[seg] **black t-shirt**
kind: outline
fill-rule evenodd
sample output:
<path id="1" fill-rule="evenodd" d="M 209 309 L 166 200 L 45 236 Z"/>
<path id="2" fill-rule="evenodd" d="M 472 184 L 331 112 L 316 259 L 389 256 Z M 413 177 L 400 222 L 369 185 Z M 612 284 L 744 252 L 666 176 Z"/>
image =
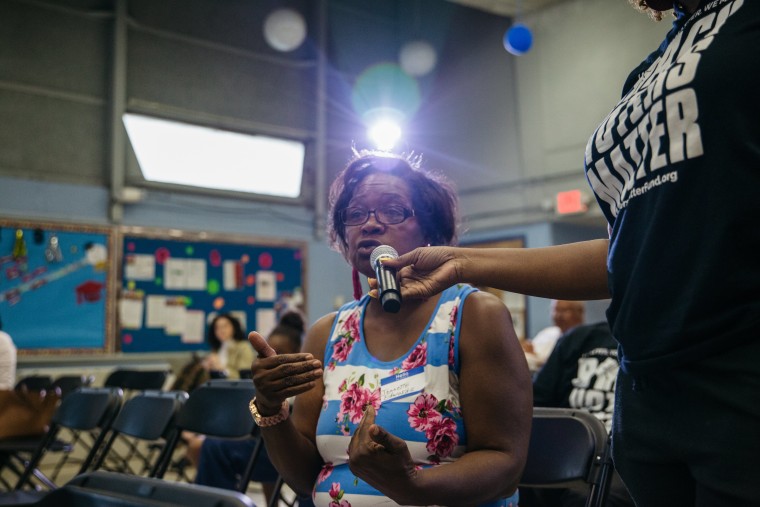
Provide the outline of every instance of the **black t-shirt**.
<path id="1" fill-rule="evenodd" d="M 585 409 L 592 413 L 610 428 L 614 402 L 615 384 L 619 366 L 617 354 L 617 345 L 606 322 L 601 322 L 596 324 L 579 326 L 565 334 L 560 338 L 543 368 L 539 372 L 534 381 L 534 406 Z"/>
<path id="2" fill-rule="evenodd" d="M 693 16 L 676 9 L 678 17 L 662 45 L 632 72 L 625 85 L 622 100 L 589 140 L 585 156 L 586 174 L 611 228 L 610 249 L 607 264 L 612 301 L 607 313 L 614 337 L 621 343 L 621 368 L 634 374 L 649 373 L 697 360 L 760 336 L 760 226 L 760 198 L 755 194 L 760 185 L 760 0 L 704 0 Z"/>

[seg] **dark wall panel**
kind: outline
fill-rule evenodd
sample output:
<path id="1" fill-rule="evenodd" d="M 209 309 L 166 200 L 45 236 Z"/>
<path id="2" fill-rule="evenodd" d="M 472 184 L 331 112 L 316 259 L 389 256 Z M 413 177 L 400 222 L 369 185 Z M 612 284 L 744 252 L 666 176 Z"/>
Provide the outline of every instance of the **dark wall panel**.
<path id="1" fill-rule="evenodd" d="M 199 46 L 140 32 L 129 31 L 128 76 L 128 94 L 130 98 L 188 110 L 293 128 L 314 129 L 314 67 L 296 68 L 208 47 Z"/>
<path id="2" fill-rule="evenodd" d="M 92 17 L 53 10 L 19 2 L 5 1 L 0 3 L 0 80 L 13 81 L 23 85 L 40 86 L 54 90 L 103 98 L 107 91 L 107 75 L 103 72 L 110 43 L 110 18 Z"/>
<path id="3" fill-rule="evenodd" d="M 52 181 L 106 185 L 105 168 L 106 155 L 105 148 L 108 137 L 103 106 L 85 104 L 54 98 L 7 91 L 3 91 L 0 96 L 0 148 L 0 173 L 10 175 Z"/>

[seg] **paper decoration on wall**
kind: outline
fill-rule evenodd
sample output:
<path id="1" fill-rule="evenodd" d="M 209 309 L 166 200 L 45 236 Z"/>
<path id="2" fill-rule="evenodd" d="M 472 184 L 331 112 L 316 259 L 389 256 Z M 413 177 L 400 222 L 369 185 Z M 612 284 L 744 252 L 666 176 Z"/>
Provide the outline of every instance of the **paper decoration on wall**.
<path id="1" fill-rule="evenodd" d="M 124 276 L 126 280 L 149 281 L 155 279 L 156 267 L 156 263 L 154 255 L 144 254 L 130 254 L 125 256 L 124 263 L 125 263 Z"/>
<path id="2" fill-rule="evenodd" d="M 164 288 L 168 290 L 202 290 L 206 288 L 207 284 L 207 267 L 206 262 L 202 259 L 183 259 L 167 258 L 164 264 Z"/>
<path id="3" fill-rule="evenodd" d="M 97 281 L 89 280 L 77 286 L 76 291 L 77 303 L 80 304 L 86 302 L 97 302 L 101 300 L 102 294 L 102 290 L 106 285 Z"/>
<path id="4" fill-rule="evenodd" d="M 242 262 L 231 260 L 226 260 L 223 265 L 223 273 L 224 277 L 223 286 L 225 290 L 242 290 L 244 283 L 244 266 Z"/>
<path id="5" fill-rule="evenodd" d="M 277 287 L 276 280 L 276 273 L 272 271 L 258 271 L 256 274 L 256 285 L 255 283 L 256 293 L 255 297 L 259 301 L 274 301 L 276 298 Z"/>
<path id="6" fill-rule="evenodd" d="M 123 292 L 119 304 L 119 322 L 122 329 L 141 329 L 143 320 L 144 309 L 145 305 L 144 300 L 144 294 L 140 291 L 130 291 L 128 290 Z"/>

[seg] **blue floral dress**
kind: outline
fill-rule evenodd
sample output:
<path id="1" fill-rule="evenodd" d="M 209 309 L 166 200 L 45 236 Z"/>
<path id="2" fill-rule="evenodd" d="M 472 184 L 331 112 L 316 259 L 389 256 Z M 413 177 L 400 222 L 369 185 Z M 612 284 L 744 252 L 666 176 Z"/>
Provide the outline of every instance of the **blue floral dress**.
<path id="1" fill-rule="evenodd" d="M 421 468 L 440 466 L 455 461 L 465 453 L 467 442 L 459 399 L 459 311 L 466 297 L 477 289 L 465 285 L 456 285 L 443 292 L 426 329 L 407 353 L 397 360 L 381 361 L 372 356 L 366 348 L 362 324 L 369 296 L 346 304 L 338 311 L 325 352 L 325 394 L 316 434 L 318 449 L 325 463 L 315 484 L 314 501 L 317 506 L 342 507 L 357 507 L 373 505 L 396 505 L 393 501 L 354 475 L 349 469 L 347 451 L 351 436 L 363 415 L 363 407 L 371 403 L 376 411 L 376 423 L 406 442 L 416 465 Z M 517 506 L 516 493 L 511 497 L 488 505 Z"/>

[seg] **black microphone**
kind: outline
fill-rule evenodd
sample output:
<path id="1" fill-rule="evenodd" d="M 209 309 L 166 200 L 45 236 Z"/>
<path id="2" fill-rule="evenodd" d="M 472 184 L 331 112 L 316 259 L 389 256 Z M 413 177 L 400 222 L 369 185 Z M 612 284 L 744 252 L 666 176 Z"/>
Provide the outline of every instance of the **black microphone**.
<path id="1" fill-rule="evenodd" d="M 394 259 L 398 258 L 398 253 L 393 247 L 386 245 L 381 245 L 374 249 L 370 257 L 371 264 L 375 272 L 378 284 L 378 290 L 379 298 L 383 308 L 386 312 L 395 313 L 399 311 L 401 304 L 401 294 L 398 287 L 395 270 L 384 266 L 380 259 Z"/>

